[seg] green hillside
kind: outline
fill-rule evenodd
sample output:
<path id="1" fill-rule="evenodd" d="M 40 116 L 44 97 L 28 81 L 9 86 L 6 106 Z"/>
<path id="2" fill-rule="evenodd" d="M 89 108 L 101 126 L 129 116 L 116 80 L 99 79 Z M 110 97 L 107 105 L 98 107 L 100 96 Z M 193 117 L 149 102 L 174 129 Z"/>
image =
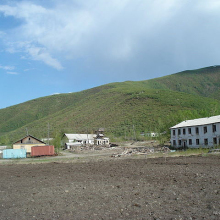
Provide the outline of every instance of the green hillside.
<path id="1" fill-rule="evenodd" d="M 57 132 L 91 132 L 100 127 L 105 127 L 107 132 L 119 136 L 131 136 L 135 129 L 136 133 L 151 131 L 165 131 L 169 132 L 169 127 L 177 123 L 182 120 L 198 117 L 202 117 L 220 114 L 219 88 L 220 80 L 220 67 L 210 67 L 197 70 L 187 71 L 155 79 L 145 81 L 133 82 L 129 81 L 120 83 L 112 83 L 80 92 L 54 95 L 36 99 L 0 110 L 0 137 L 4 143 L 5 136 L 12 142 L 26 135 L 26 128 L 28 128 L 29 133 L 40 138 L 47 137 L 48 129 L 48 123 L 50 128 L 50 135 L 53 136 Z"/>
<path id="2" fill-rule="evenodd" d="M 148 85 L 152 88 L 160 88 L 167 89 L 175 91 L 183 92 L 206 97 L 214 98 L 220 100 L 220 89 L 219 91 L 220 85 L 220 66 L 212 66 L 210 67 L 203 68 L 196 70 L 189 70 L 185 71 L 175 74 L 159 78 L 146 81 Z"/>

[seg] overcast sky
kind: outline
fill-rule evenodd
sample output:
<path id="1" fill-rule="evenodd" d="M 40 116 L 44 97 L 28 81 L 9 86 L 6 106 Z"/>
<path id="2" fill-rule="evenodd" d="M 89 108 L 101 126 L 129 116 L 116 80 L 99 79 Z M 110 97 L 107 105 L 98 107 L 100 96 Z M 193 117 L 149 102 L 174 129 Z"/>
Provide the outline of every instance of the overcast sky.
<path id="1" fill-rule="evenodd" d="M 59 93 L 75 92 L 112 82 L 120 82 L 130 80 L 145 80 L 171 74 L 188 69 L 193 69 L 220 64 L 220 0 L 214 0 L 94 0 L 31 0 L 27 1 L 17 0 L 0 0 L 0 109 L 36 98 Z"/>

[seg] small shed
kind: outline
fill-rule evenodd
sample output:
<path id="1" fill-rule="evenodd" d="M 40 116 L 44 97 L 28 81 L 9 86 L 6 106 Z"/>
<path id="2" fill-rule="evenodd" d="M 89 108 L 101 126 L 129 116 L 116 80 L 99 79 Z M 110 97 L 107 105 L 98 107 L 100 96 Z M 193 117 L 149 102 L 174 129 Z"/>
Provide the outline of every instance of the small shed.
<path id="1" fill-rule="evenodd" d="M 13 144 L 13 149 L 25 149 L 27 153 L 31 153 L 31 147 L 36 146 L 45 146 L 46 144 L 46 143 L 30 135 L 27 135 L 27 136 L 17 141 Z"/>

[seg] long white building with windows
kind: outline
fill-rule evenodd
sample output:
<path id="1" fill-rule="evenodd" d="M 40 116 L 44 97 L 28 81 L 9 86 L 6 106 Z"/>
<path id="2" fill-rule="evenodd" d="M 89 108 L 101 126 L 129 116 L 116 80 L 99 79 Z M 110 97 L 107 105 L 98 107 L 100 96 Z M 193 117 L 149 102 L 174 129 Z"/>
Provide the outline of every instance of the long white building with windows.
<path id="1" fill-rule="evenodd" d="M 187 120 L 180 123 L 170 128 L 171 132 L 171 146 L 176 147 L 187 147 L 191 148 L 208 147 L 212 147 L 218 145 L 220 145 L 220 115 L 216 116 L 214 116 L 205 118 L 201 118 L 192 120 Z"/>

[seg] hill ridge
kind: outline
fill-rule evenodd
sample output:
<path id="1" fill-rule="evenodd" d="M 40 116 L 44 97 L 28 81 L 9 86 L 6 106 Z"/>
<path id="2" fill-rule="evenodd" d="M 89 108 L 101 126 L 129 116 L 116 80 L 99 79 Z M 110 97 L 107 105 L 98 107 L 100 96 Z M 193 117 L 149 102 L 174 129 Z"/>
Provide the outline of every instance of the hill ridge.
<path id="1" fill-rule="evenodd" d="M 53 128 L 52 134 L 58 131 L 79 132 L 85 130 L 91 130 L 96 127 L 104 127 L 109 128 L 108 131 L 114 133 L 119 136 L 125 136 L 125 133 L 133 132 L 126 127 L 135 125 L 137 132 L 143 132 L 147 130 L 158 130 L 167 129 L 169 124 L 177 122 L 183 117 L 190 119 L 193 117 L 208 116 L 212 116 L 209 114 L 220 114 L 220 66 L 214 66 L 193 70 L 189 70 L 154 79 L 139 81 L 130 81 L 110 83 L 79 92 L 58 94 L 35 99 L 16 105 L 11 106 L 0 110 L 0 139 L 7 134 L 10 138 L 14 140 L 24 133 L 24 128 L 28 126 L 32 134 L 39 137 L 45 137 L 46 124 L 50 123 Z"/>

